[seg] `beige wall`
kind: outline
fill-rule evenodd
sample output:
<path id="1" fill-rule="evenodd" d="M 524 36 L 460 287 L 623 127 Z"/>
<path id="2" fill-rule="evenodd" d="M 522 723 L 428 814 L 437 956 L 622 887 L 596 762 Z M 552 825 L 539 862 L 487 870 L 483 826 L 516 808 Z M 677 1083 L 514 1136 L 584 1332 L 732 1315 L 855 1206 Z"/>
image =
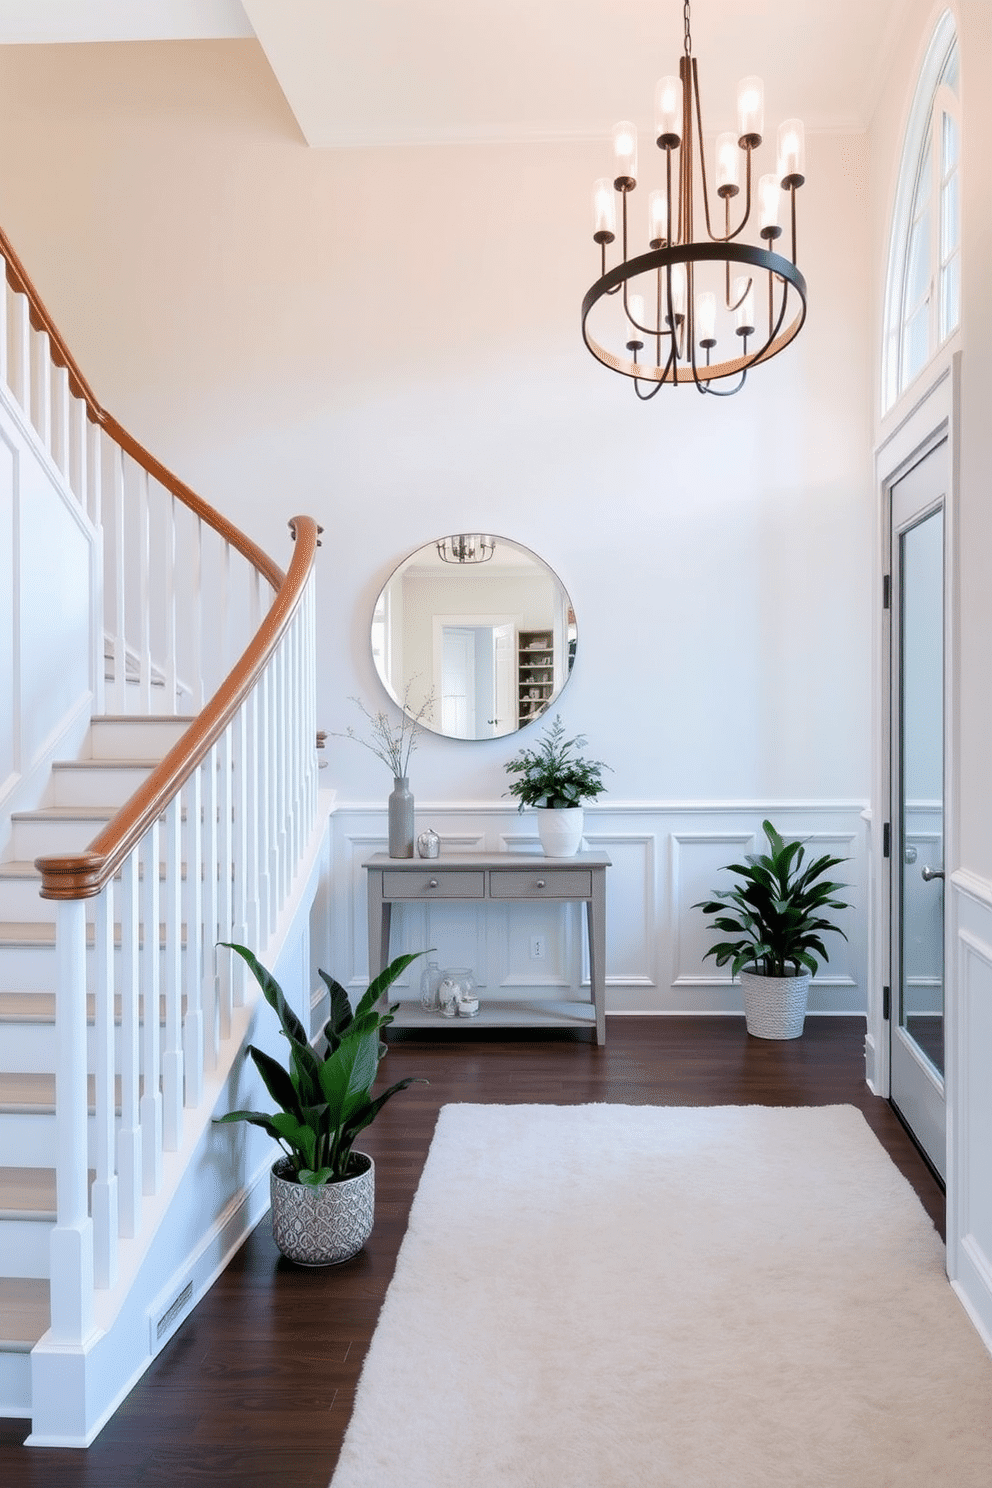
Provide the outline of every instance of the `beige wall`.
<path id="1" fill-rule="evenodd" d="M 864 137 L 814 135 L 800 205 L 800 259 L 810 285 L 809 322 L 798 343 L 732 400 L 701 398 L 689 387 L 638 405 L 628 384 L 596 365 L 580 343 L 579 302 L 597 267 L 589 220 L 590 182 L 605 169 L 605 143 L 332 151 L 307 150 L 254 42 L 0 50 L 0 172 L 3 220 L 99 395 L 139 438 L 284 561 L 288 516 L 311 511 L 326 527 L 320 562 L 320 725 L 336 732 L 353 718 L 350 694 L 381 703 L 368 645 L 367 622 L 380 585 L 407 552 L 451 529 L 495 530 L 529 545 L 558 571 L 576 606 L 580 651 L 561 711 L 614 768 L 610 792 L 617 798 L 866 799 L 870 778 L 871 392 L 869 225 Z M 506 742 L 467 745 L 430 739 L 416 757 L 417 796 L 468 799 L 502 795 Z M 368 752 L 331 740 L 330 771 L 342 797 L 379 799 L 388 782 Z"/>

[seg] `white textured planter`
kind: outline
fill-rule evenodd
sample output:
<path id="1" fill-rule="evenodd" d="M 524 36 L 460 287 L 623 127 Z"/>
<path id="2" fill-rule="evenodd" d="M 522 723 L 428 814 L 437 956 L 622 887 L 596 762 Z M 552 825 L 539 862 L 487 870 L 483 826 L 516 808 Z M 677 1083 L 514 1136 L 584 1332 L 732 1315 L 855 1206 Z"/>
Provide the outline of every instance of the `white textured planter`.
<path id="1" fill-rule="evenodd" d="M 545 855 L 552 857 L 569 857 L 577 854 L 582 839 L 584 816 L 584 807 L 580 806 L 560 809 L 548 808 L 536 808 L 539 836 Z"/>
<path id="2" fill-rule="evenodd" d="M 741 970 L 740 977 L 748 1033 L 755 1037 L 767 1039 L 794 1039 L 802 1035 L 807 1007 L 810 978 L 810 972 L 794 977 L 769 977 Z"/>
<path id="3" fill-rule="evenodd" d="M 364 1245 L 372 1230 L 374 1215 L 374 1164 L 369 1156 L 356 1152 L 355 1156 L 364 1160 L 368 1167 L 356 1175 L 339 1182 L 313 1187 L 286 1180 L 281 1174 L 285 1158 L 274 1163 L 270 1177 L 273 1236 L 281 1253 L 297 1264 L 312 1266 L 334 1265 L 349 1259 Z"/>

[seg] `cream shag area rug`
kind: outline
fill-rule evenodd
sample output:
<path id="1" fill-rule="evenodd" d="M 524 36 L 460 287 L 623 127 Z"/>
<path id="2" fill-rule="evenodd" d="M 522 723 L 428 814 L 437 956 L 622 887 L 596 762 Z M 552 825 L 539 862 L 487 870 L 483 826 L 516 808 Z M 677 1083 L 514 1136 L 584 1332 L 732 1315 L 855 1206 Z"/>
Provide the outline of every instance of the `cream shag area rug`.
<path id="1" fill-rule="evenodd" d="M 992 1483 L 992 1361 L 945 1278 L 943 1245 L 912 1191 L 854 1107 L 815 1108 L 474 1105 L 444 1107 L 367 1361 L 332 1488 L 863 1488 L 989 1488 Z"/>

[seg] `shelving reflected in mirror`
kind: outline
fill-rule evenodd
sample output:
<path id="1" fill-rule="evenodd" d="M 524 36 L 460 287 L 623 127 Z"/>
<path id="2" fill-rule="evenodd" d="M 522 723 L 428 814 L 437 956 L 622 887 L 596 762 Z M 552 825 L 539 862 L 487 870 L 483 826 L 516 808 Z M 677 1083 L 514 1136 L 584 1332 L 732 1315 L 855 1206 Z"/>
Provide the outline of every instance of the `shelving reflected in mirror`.
<path id="1" fill-rule="evenodd" d="M 375 604 L 371 628 L 372 655 L 378 674 L 392 700 L 415 717 L 430 696 L 434 700 L 420 721 L 429 730 L 449 738 L 484 739 L 511 734 L 545 713 L 560 695 L 574 663 L 577 634 L 573 608 L 565 588 L 551 568 L 526 547 L 498 536 L 462 533 L 439 538 L 411 553 L 389 577 Z"/>

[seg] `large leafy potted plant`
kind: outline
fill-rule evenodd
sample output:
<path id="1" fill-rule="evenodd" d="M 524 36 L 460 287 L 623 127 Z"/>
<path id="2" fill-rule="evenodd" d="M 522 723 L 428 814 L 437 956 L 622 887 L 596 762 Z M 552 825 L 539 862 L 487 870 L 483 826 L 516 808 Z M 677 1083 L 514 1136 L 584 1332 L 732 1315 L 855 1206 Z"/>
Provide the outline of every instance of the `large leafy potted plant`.
<path id="1" fill-rule="evenodd" d="M 519 811 L 529 806 L 536 809 L 540 840 L 546 856 L 573 856 L 578 850 L 583 832 L 584 802 L 594 798 L 606 789 L 600 772 L 608 767 L 603 762 L 587 759 L 575 753 L 588 743 L 583 735 L 566 738 L 561 715 L 557 715 L 535 749 L 522 749 L 505 764 L 505 771 L 513 777 L 507 792 L 517 798 Z"/>
<path id="2" fill-rule="evenodd" d="M 383 1011 L 379 1005 L 389 988 L 418 953 L 402 955 L 391 962 L 362 995 L 353 1011 L 346 990 L 323 970 L 319 972 L 330 994 L 330 1015 L 322 1031 L 322 1053 L 313 1047 L 275 978 L 245 946 L 223 942 L 244 959 L 277 1017 L 290 1047 L 287 1066 L 250 1044 L 247 1050 L 279 1111 L 272 1115 L 239 1109 L 218 1118 L 219 1123 L 246 1122 L 264 1129 L 280 1143 L 284 1155 L 273 1164 L 270 1179 L 274 1241 L 285 1256 L 302 1265 L 327 1265 L 347 1260 L 361 1248 L 371 1232 L 374 1218 L 374 1164 L 371 1156 L 354 1150 L 355 1140 L 394 1095 L 416 1081 L 407 1077 L 373 1097 L 371 1092 L 383 1052 L 380 1033 L 392 1020 L 396 1007 Z"/>
<path id="3" fill-rule="evenodd" d="M 821 935 L 830 930 L 847 938 L 843 930 L 822 915 L 826 909 L 839 910 L 851 907 L 834 896 L 846 886 L 826 877 L 843 859 L 824 855 L 805 865 L 805 848 L 800 840 L 786 841 L 766 819 L 762 825 L 770 847 L 767 853 L 746 855 L 745 863 L 727 866 L 741 881 L 732 888 L 714 890 L 714 898 L 692 906 L 716 917 L 711 928 L 725 936 L 707 950 L 719 967 L 731 962 L 732 977 L 740 976 L 748 1032 L 756 1037 L 780 1039 L 798 1038 L 803 1031 L 810 979 L 817 969 L 817 957 L 829 960 Z"/>

